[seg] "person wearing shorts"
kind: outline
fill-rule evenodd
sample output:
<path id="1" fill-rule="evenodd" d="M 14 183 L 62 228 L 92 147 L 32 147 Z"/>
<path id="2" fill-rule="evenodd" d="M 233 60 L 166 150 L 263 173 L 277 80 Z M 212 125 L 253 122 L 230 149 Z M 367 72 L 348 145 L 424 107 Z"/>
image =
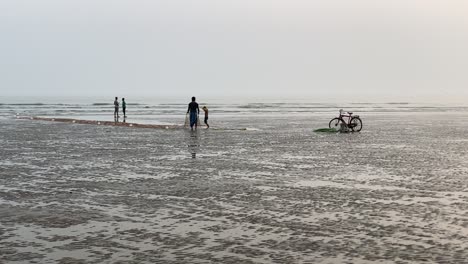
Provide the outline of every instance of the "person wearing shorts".
<path id="1" fill-rule="evenodd" d="M 205 114 L 204 121 L 205 125 L 206 123 L 207 128 L 209 128 L 208 119 L 208 108 L 206 106 L 202 106 L 204 107 L 202 108 Z"/>

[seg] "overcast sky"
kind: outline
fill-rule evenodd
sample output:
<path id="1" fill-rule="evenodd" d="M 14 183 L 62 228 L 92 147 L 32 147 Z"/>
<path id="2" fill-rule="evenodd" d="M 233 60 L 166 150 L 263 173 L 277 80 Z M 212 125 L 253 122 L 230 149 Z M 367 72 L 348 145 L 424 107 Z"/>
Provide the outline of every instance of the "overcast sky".
<path id="1" fill-rule="evenodd" d="M 373 96 L 386 95 L 412 96 L 433 95 L 468 95 L 468 1 L 457 0 L 226 0 L 0 0 L 0 90 L 2 95 L 136 95 L 247 95 L 332 96 L 340 94 Z"/>

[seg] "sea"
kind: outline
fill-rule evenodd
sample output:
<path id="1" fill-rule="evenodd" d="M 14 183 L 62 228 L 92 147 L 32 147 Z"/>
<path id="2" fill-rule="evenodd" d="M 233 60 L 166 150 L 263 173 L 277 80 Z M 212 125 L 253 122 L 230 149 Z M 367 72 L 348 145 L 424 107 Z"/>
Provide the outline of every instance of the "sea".
<path id="1" fill-rule="evenodd" d="M 393 114 L 417 114 L 459 112 L 468 112 L 468 103 L 421 102 L 410 100 L 384 100 L 380 99 L 352 100 L 329 98 L 319 98 L 307 97 L 303 98 L 291 97 L 278 98 L 252 97 L 219 97 L 199 100 L 199 106 L 208 106 L 210 118 L 225 120 L 232 118 L 239 119 L 246 119 L 254 117 L 265 117 L 269 118 L 290 116 L 299 117 L 309 116 L 332 117 L 341 109 L 363 116 Z M 11 118 L 17 116 L 55 117 L 90 120 L 107 121 L 113 120 L 114 105 L 113 98 L 95 97 L 0 97 L 0 118 Z M 128 121 L 145 124 L 171 124 L 175 125 L 184 123 L 187 109 L 190 98 L 174 97 L 141 97 L 126 99 Z"/>

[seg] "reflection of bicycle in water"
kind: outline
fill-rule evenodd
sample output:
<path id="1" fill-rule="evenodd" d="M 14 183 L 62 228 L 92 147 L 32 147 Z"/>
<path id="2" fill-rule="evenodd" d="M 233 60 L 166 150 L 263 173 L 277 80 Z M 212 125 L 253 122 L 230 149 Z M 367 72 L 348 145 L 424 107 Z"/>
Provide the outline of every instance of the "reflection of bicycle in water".
<path id="1" fill-rule="evenodd" d="M 342 130 L 342 126 L 347 127 L 345 128 L 349 129 L 354 132 L 357 132 L 361 131 L 362 127 L 362 121 L 358 115 L 354 115 L 354 117 L 352 112 L 347 112 L 347 115 L 343 114 L 343 110 L 341 108 L 339 112 L 339 117 L 333 118 L 329 123 L 329 128 L 334 128 L 337 130 Z M 345 121 L 345 118 L 347 118 L 347 121 Z"/>

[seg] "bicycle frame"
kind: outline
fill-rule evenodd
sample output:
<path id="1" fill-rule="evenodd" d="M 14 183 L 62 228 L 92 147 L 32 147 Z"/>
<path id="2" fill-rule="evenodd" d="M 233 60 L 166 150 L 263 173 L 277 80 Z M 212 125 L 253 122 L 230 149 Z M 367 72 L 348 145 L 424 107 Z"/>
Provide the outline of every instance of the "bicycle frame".
<path id="1" fill-rule="evenodd" d="M 340 113 L 338 118 L 349 127 L 350 123 L 350 121 L 353 116 L 348 112 L 348 115 L 342 113 L 344 112 L 341 110 L 340 109 Z M 347 117 L 348 118 L 347 122 L 345 121 L 343 117 Z"/>

